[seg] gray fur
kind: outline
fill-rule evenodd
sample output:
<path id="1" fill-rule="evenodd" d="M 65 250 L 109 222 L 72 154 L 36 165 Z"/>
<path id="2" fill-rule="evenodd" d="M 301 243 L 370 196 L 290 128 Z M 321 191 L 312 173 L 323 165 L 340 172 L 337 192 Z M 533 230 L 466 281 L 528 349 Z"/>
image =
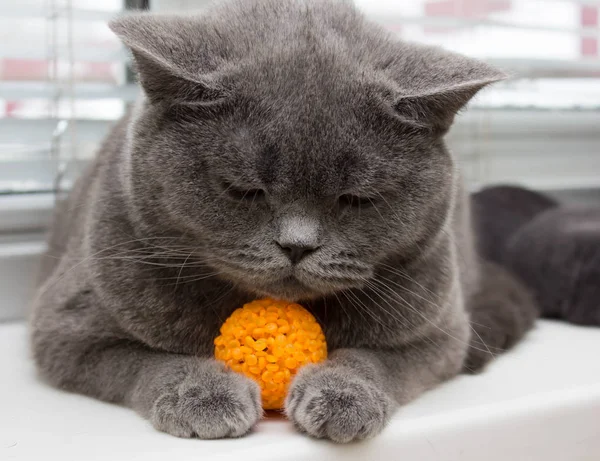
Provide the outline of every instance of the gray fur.
<path id="1" fill-rule="evenodd" d="M 517 231 L 507 242 L 506 265 L 533 289 L 544 316 L 565 319 L 575 324 L 600 326 L 600 208 L 586 207 L 563 207 L 549 210 L 541 214 Z"/>
<path id="2" fill-rule="evenodd" d="M 463 365 L 463 371 L 470 373 L 477 373 L 495 356 L 513 347 L 533 325 L 539 314 L 539 308 L 532 294 L 527 287 L 503 267 L 491 262 L 483 262 L 482 267 L 482 281 L 470 302 L 471 308 L 471 321 L 473 333 L 471 340 L 471 346 L 467 359 Z"/>
<path id="3" fill-rule="evenodd" d="M 482 256 L 503 266 L 521 279 L 533 293 L 536 303 L 540 306 L 542 316 L 563 319 L 580 325 L 600 325 L 600 293 L 597 288 L 600 282 L 600 209 L 591 207 L 575 207 L 561 206 L 551 198 L 541 193 L 514 186 L 493 186 L 472 195 L 472 200 L 479 251 Z M 518 303 L 523 307 L 515 312 L 513 308 L 484 311 L 483 316 L 506 315 L 510 312 L 520 313 L 535 312 L 527 307 L 528 303 Z M 514 319 L 526 326 L 531 317 L 527 315 L 520 319 Z M 503 277 L 494 277 L 498 282 Z"/>
<path id="4" fill-rule="evenodd" d="M 504 76 L 483 63 L 434 48 L 400 42 L 345 3 L 331 1 L 238 0 L 196 17 L 137 15 L 115 20 L 110 26 L 132 50 L 145 96 L 110 134 L 96 160 L 59 209 L 50 243 L 54 263 L 45 265 L 44 281 L 33 306 L 32 345 L 39 373 L 52 385 L 135 408 L 159 429 L 178 436 L 223 437 L 245 434 L 259 418 L 257 386 L 245 378 L 224 370 L 212 360 L 213 340 L 226 317 L 243 302 L 266 295 L 300 301 L 317 316 L 325 331 L 331 355 L 327 363 L 304 370 L 293 383 L 285 410 L 296 426 L 311 435 L 341 442 L 370 437 L 382 430 L 395 408 L 461 371 L 470 341 L 469 311 L 481 286 L 481 274 L 471 235 L 469 208 L 455 164 L 442 139 L 456 113 L 480 88 Z M 292 259 L 290 246 L 311 249 Z"/>
<path id="5" fill-rule="evenodd" d="M 533 219 L 539 214 L 551 208 L 558 206 L 557 202 L 551 198 L 538 192 L 516 186 L 504 185 L 498 185 L 485 188 L 471 196 L 471 200 L 474 217 L 474 226 L 477 236 L 477 245 L 480 255 L 486 259 L 501 265 L 505 264 L 506 245 L 512 236 L 522 227 Z"/>

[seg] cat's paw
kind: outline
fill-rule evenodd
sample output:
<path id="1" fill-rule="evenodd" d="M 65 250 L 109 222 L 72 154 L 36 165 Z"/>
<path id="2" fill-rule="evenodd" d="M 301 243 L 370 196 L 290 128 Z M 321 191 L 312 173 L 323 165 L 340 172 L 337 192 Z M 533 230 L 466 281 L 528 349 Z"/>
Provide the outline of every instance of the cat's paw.
<path id="1" fill-rule="evenodd" d="M 186 371 L 180 382 L 165 389 L 155 401 L 150 414 L 150 420 L 157 429 L 179 437 L 198 437 L 204 439 L 210 439 L 241 436 L 247 433 L 262 416 L 260 389 L 255 382 L 237 373 L 228 370 L 215 363 L 209 363 Z"/>
<path id="2" fill-rule="evenodd" d="M 343 443 L 373 437 L 383 429 L 392 412 L 392 402 L 388 396 L 371 382 L 354 374 L 350 369 L 331 367 L 311 366 L 306 368 L 297 376 L 292 384 L 286 400 L 286 413 L 298 429 L 318 438 L 328 438 L 336 442 Z"/>

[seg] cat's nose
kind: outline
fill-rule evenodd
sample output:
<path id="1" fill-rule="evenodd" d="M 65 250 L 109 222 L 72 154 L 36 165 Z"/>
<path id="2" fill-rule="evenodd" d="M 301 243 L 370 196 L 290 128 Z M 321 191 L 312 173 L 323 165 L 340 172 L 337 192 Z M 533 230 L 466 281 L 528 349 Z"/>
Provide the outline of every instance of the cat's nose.
<path id="1" fill-rule="evenodd" d="M 279 224 L 279 231 L 274 240 L 277 244 L 287 256 L 293 264 L 297 264 L 304 258 L 315 251 L 319 247 L 320 243 L 321 234 L 319 221 L 314 218 L 305 215 L 297 216 L 288 216 L 281 217 Z"/>
<path id="2" fill-rule="evenodd" d="M 277 241 L 276 242 L 277 244 L 283 251 L 288 257 L 293 264 L 296 264 L 302 260 L 306 256 L 315 251 L 319 247 L 311 245 L 307 245 L 283 244 Z"/>

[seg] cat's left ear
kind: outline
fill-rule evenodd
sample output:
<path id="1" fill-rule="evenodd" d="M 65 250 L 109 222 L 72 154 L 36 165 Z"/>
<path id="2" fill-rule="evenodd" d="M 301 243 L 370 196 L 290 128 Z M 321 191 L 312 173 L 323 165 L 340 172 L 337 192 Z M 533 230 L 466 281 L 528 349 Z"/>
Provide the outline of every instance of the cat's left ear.
<path id="1" fill-rule="evenodd" d="M 397 85 L 395 108 L 398 115 L 410 123 L 444 132 L 448 130 L 457 112 L 466 105 L 479 90 L 490 84 L 507 78 L 507 74 L 481 61 L 443 50 L 439 48 L 406 43 L 401 43 L 394 58 L 387 62 L 385 72 Z"/>
<path id="2" fill-rule="evenodd" d="M 208 37 L 207 28 L 200 16 L 161 15 L 145 13 L 126 15 L 113 20 L 108 24 L 111 29 L 132 52 L 135 63 L 135 69 L 141 85 L 151 102 L 191 100 L 204 101 L 208 102 L 218 99 L 222 96 L 219 91 L 219 69 L 225 61 L 223 54 L 214 46 L 215 41 Z"/>

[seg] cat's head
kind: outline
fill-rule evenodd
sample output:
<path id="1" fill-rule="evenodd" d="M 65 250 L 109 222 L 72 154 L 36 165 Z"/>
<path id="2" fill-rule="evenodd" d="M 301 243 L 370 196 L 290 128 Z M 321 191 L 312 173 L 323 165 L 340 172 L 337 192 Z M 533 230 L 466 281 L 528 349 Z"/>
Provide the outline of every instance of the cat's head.
<path id="1" fill-rule="evenodd" d="M 149 224 L 194 235 L 205 260 L 226 278 L 256 293 L 291 299 L 307 299 L 364 284 L 384 258 L 398 254 L 413 257 L 439 233 L 451 209 L 455 184 L 454 164 L 441 139 L 457 113 L 480 88 L 504 75 L 480 62 L 437 49 L 397 41 L 384 30 L 366 20 L 350 5 L 333 1 L 245 0 L 229 3 L 200 16 L 135 15 L 116 20 L 110 25 L 132 51 L 146 99 L 136 114 L 130 134 L 125 180 L 136 208 Z"/>

